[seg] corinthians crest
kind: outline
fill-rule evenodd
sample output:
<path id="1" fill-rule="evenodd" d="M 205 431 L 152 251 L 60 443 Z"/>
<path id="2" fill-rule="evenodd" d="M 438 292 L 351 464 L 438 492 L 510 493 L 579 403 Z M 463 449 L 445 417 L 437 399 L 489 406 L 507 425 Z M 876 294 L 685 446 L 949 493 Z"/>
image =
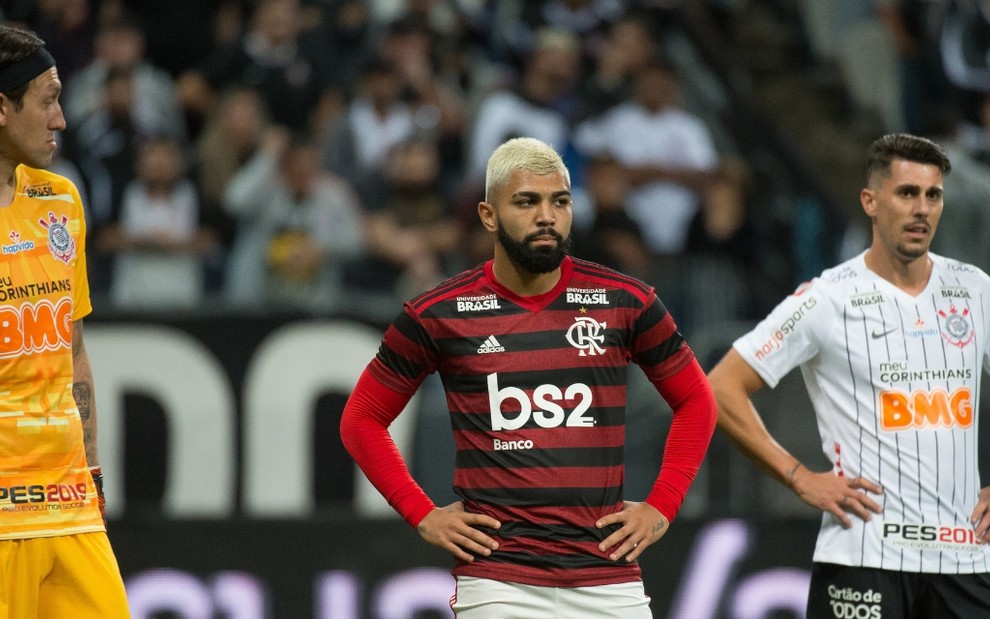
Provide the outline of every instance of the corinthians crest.
<path id="1" fill-rule="evenodd" d="M 68 219 L 64 214 L 59 219 L 53 212 L 49 211 L 47 219 L 43 218 L 39 219 L 39 223 L 48 230 L 48 239 L 47 244 L 50 251 L 55 258 L 60 260 L 67 264 L 75 255 L 76 244 L 66 226 Z"/>
<path id="2" fill-rule="evenodd" d="M 949 311 L 938 310 L 938 314 L 943 320 L 942 337 L 949 343 L 960 348 L 964 347 L 971 342 L 975 335 L 969 315 L 969 310 L 964 308 L 961 312 L 953 305 L 949 306 Z"/>

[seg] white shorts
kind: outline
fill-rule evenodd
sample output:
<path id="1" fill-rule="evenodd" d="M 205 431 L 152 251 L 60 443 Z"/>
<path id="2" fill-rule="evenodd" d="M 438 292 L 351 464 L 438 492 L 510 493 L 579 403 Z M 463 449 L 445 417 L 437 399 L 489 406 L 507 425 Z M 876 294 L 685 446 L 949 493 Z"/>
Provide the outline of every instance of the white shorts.
<path id="1" fill-rule="evenodd" d="M 652 619 L 653 615 L 649 607 L 650 598 L 646 595 L 642 581 L 607 585 L 567 588 L 528 585 L 480 578 L 459 576 L 456 580 L 455 594 L 451 601 L 451 607 L 457 619 L 555 619 L 565 617 L 569 619 Z"/>

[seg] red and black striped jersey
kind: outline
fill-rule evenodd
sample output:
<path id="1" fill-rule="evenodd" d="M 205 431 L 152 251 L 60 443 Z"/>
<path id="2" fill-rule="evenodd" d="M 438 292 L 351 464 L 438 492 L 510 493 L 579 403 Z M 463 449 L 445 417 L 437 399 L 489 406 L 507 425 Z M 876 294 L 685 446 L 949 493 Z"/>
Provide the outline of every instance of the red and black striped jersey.
<path id="1" fill-rule="evenodd" d="M 628 363 L 637 363 L 654 384 L 674 374 L 695 358 L 651 285 L 587 261 L 565 258 L 557 287 L 541 296 L 521 297 L 496 282 L 491 261 L 454 277 L 409 302 L 385 334 L 379 353 L 367 368 L 373 377 L 394 391 L 411 395 L 428 375 L 437 371 L 443 383 L 456 447 L 454 489 L 470 512 L 488 514 L 503 524 L 499 531 L 486 531 L 500 543 L 499 551 L 454 568 L 457 574 L 553 586 L 584 586 L 639 580 L 639 565 L 610 561 L 597 545 L 615 529 L 598 530 L 594 523 L 603 516 L 623 509 L 625 410 Z"/>

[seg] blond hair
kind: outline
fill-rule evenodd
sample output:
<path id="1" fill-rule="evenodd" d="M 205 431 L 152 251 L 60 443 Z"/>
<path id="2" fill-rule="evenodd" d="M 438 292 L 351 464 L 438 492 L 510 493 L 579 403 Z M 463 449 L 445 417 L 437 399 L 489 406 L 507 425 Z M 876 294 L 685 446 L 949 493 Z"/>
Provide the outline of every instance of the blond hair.
<path id="1" fill-rule="evenodd" d="M 535 138 L 521 137 L 508 140 L 498 147 L 490 157 L 487 165 L 485 185 L 485 201 L 491 203 L 497 191 L 505 185 L 515 170 L 525 170 L 541 176 L 557 172 L 563 176 L 569 187 L 570 175 L 560 155 L 549 145 Z"/>

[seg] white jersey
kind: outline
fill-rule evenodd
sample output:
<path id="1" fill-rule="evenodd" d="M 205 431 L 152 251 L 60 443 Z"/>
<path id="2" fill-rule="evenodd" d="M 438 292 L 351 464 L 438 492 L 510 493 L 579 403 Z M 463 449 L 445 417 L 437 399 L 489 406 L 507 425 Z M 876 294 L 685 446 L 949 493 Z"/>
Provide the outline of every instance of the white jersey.
<path id="1" fill-rule="evenodd" d="M 990 546 L 977 544 L 969 518 L 978 500 L 978 405 L 981 371 L 987 359 L 990 334 L 990 276 L 975 267 L 929 253 L 935 267 L 924 292 L 914 297 L 867 269 L 863 254 L 828 270 L 784 300 L 753 331 L 738 339 L 733 346 L 772 388 L 792 369 L 799 365 L 817 418 L 823 449 L 838 476 L 861 477 L 879 484 L 885 492 L 876 499 L 884 509 L 867 523 L 855 516 L 848 531 L 831 513 L 824 513 L 814 556 L 814 561 L 903 571 L 959 574 L 990 571 Z"/>

